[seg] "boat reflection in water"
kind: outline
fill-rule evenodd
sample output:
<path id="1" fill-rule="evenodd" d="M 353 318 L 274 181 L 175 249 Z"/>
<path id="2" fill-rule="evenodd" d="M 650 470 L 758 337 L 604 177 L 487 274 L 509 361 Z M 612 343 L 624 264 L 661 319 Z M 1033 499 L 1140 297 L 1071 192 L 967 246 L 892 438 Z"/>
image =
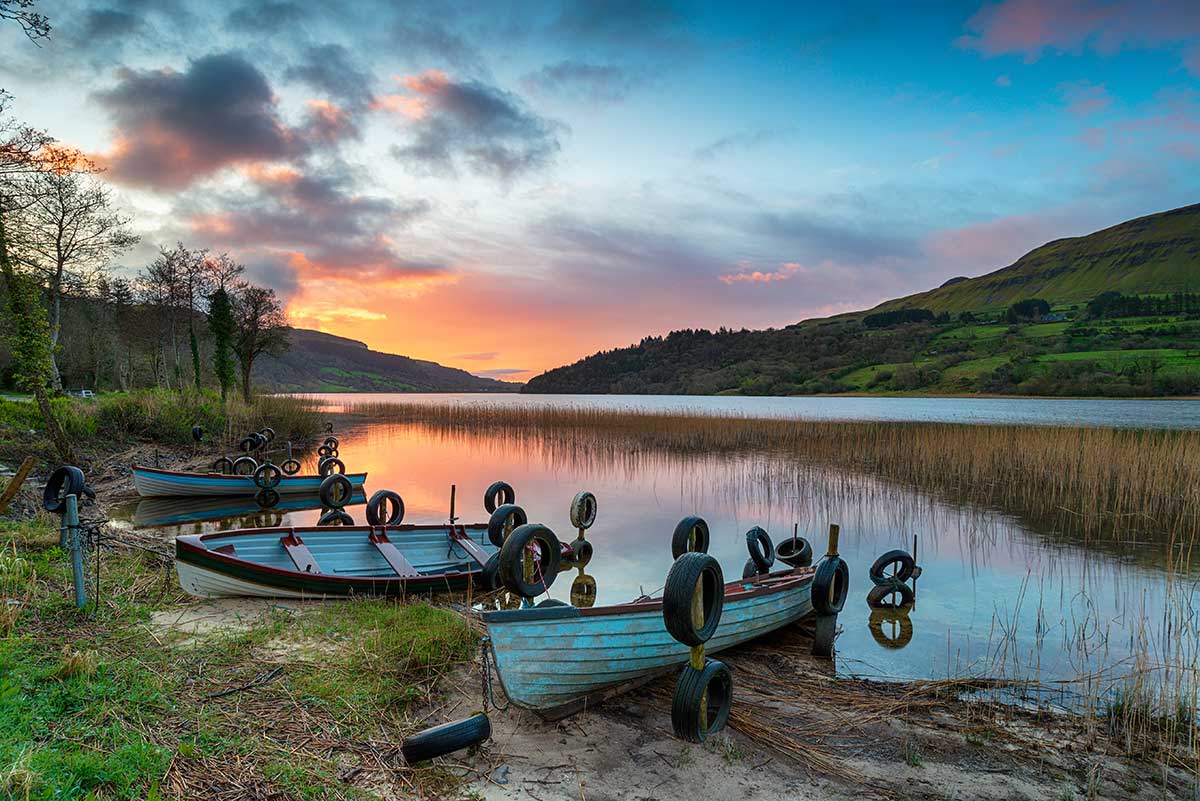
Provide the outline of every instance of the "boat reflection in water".
<path id="1" fill-rule="evenodd" d="M 208 521 L 224 521 L 229 524 L 225 528 L 240 527 L 262 528 L 281 525 L 287 512 L 321 509 L 321 500 L 314 494 L 302 496 L 284 496 L 273 505 L 266 507 L 259 504 L 253 497 L 176 497 L 144 498 L 138 502 L 133 515 L 133 524 L 139 528 L 163 527 Z M 348 500 L 348 505 L 365 503 L 365 493 L 360 489 Z"/>

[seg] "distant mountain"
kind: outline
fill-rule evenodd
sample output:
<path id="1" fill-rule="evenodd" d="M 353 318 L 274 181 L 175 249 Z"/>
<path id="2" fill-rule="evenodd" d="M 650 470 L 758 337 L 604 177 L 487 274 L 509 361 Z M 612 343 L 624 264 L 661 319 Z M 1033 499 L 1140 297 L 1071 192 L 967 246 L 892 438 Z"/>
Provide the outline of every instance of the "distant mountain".
<path id="1" fill-rule="evenodd" d="M 372 351 L 362 342 L 309 329 L 290 329 L 290 349 L 282 357 L 260 356 L 254 366 L 254 379 L 256 386 L 268 391 L 287 392 L 329 392 L 350 391 L 373 392 L 492 392 L 515 391 L 521 385 L 478 377 L 460 369 L 446 367 L 435 362 Z"/>
<path id="2" fill-rule="evenodd" d="M 936 289 L 879 304 L 875 309 L 797 323 L 782 329 L 730 331 L 687 330 L 644 339 L 636 345 L 603 352 L 532 378 L 521 391 L 535 393 L 769 394 L 870 393 L 1097 395 L 1200 395 L 1200 295 L 1180 296 L 1176 293 L 1200 293 L 1200 204 L 1135 219 L 1087 236 L 1055 240 L 1032 251 L 1010 266 L 977 278 L 952 277 Z M 1015 302 L 1033 298 L 1045 300 L 1054 310 L 1042 319 L 1006 321 L 1006 312 Z M 1102 293 L 1144 298 L 1090 309 L 1087 304 Z"/>
<path id="3" fill-rule="evenodd" d="M 885 302 L 876 309 L 882 311 L 903 308 L 926 308 L 936 312 L 1001 310 L 1019 300 L 1036 296 L 1058 304 L 1085 303 L 1105 290 L 1141 295 L 1197 291 L 1200 286 L 1200 203 L 1128 221 L 1085 236 L 1054 240 L 1028 253 L 1009 266 L 975 278 L 954 278 L 934 290 Z"/>

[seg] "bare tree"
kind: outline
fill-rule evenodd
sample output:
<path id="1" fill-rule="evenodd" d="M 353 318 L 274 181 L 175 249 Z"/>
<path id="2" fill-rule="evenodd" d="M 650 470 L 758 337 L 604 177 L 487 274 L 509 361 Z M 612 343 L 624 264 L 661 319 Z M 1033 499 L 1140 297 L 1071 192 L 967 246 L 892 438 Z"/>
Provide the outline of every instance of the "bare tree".
<path id="1" fill-rule="evenodd" d="M 47 17 L 34 11 L 35 0 L 0 0 L 0 20 L 16 21 L 22 28 L 27 37 L 37 45 L 39 39 L 49 38 L 51 26 Z"/>
<path id="2" fill-rule="evenodd" d="M 251 374 L 254 361 L 260 354 L 280 355 L 289 347 L 287 321 L 280 302 L 272 289 L 243 283 L 233 295 L 232 300 L 235 325 L 234 351 L 241 365 L 243 398 L 248 403 L 252 401 Z"/>
<path id="3" fill-rule="evenodd" d="M 52 346 L 57 347 L 62 328 L 62 299 L 70 286 L 92 289 L 112 258 L 135 244 L 139 238 L 128 229 L 130 218 L 114 208 L 110 191 L 88 174 L 56 170 L 41 170 L 24 179 L 31 185 L 22 188 L 29 201 L 14 215 L 10 225 L 11 255 L 18 264 L 32 271 L 44 288 L 47 302 Z M 52 348 L 52 387 L 62 389 L 60 371 Z"/>

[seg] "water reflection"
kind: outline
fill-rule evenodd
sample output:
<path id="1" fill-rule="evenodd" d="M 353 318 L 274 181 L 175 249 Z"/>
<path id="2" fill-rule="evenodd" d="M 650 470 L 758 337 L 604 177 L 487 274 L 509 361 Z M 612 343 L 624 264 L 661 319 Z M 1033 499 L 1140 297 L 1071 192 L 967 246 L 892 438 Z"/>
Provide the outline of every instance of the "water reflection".
<path id="1" fill-rule="evenodd" d="M 528 437 L 432 432 L 411 426 L 375 424 L 340 433 L 340 453 L 349 470 L 370 472 L 369 490 L 394 489 L 404 497 L 406 522 L 429 523 L 447 520 L 451 485 L 457 485 L 458 513 L 463 523 L 487 521 L 482 499 L 485 488 L 500 478 L 512 485 L 531 522 L 543 522 L 567 541 L 573 537 L 568 504 L 579 489 L 591 490 L 599 500 L 599 515 L 587 538 L 596 549 L 585 573 L 563 574 L 549 594 L 582 605 L 619 603 L 660 590 L 671 563 L 670 537 L 677 520 L 690 513 L 705 516 L 712 533 L 710 549 L 728 576 L 738 576 L 747 557 L 745 530 L 759 524 L 778 542 L 797 531 L 823 553 L 829 523 L 841 524 L 840 554 L 851 565 L 851 598 L 864 599 L 872 586 L 866 569 L 884 551 L 911 547 L 913 535 L 921 537 L 920 626 L 909 616 L 873 615 L 863 602 L 847 604 L 837 645 L 839 670 L 867 676 L 909 678 L 988 673 L 1053 681 L 1140 658 L 1171 665 L 1193 665 L 1198 654 L 1194 597 L 1196 586 L 1178 547 L 1159 541 L 1088 541 L 993 510 L 966 506 L 846 471 L 829 469 L 772 454 L 678 456 L 652 453 L 615 453 L 567 435 Z M 143 514 L 139 505 L 135 524 L 164 526 L 163 535 L 248 525 L 241 510 L 217 522 L 181 522 L 187 515 Z M 318 502 L 286 499 L 275 508 L 288 526 L 315 525 L 321 513 Z M 365 518 L 362 495 L 345 508 L 357 521 Z M 209 521 L 219 510 L 200 513 Z M 519 602 L 498 597 L 497 604 Z"/>

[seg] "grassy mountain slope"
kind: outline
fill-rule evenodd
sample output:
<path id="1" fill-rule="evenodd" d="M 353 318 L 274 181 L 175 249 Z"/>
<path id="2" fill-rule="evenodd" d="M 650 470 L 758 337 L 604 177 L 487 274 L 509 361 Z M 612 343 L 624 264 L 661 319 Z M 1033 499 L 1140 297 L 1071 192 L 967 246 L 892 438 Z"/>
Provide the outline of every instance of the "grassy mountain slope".
<path id="1" fill-rule="evenodd" d="M 1084 303 L 1106 290 L 1140 295 L 1195 291 L 1200 285 L 1200 203 L 1128 221 L 1086 236 L 1055 240 L 1029 252 L 1012 265 L 979 277 L 954 281 L 937 289 L 886 302 L 878 307 L 879 311 L 909 307 L 951 312 L 998 310 L 1024 298 L 1038 297 L 1060 304 Z"/>
<path id="2" fill-rule="evenodd" d="M 867 311 L 762 331 L 678 331 L 664 337 L 648 337 L 636 345 L 600 353 L 533 378 L 522 391 L 556 393 L 806 394 L 847 392 L 956 394 L 983 393 L 1059 395 L 1175 395 L 1200 393 L 1200 316 L 1180 313 L 1156 317 L 1088 319 L 1086 302 L 1106 291 L 1145 295 L 1200 291 L 1200 204 L 1133 220 L 1088 236 L 1053 241 L 1031 252 L 1011 266 L 978 278 L 950 280 L 938 289 L 881 304 L 875 311 L 922 307 L 942 314 L 935 320 L 871 329 L 862 323 Z M 1001 312 L 1013 303 L 1033 296 L 1049 301 L 1057 315 L 1052 322 L 1008 325 Z M 973 312 L 978 320 L 958 318 L 960 312 Z"/>
<path id="3" fill-rule="evenodd" d="M 291 329 L 291 348 L 281 357 L 261 356 L 254 365 L 255 386 L 271 391 L 304 392 L 366 391 L 395 392 L 460 392 L 513 391 L 518 385 L 475 376 L 463 370 L 443 366 L 437 363 L 373 351 L 361 342 L 308 329 Z"/>

